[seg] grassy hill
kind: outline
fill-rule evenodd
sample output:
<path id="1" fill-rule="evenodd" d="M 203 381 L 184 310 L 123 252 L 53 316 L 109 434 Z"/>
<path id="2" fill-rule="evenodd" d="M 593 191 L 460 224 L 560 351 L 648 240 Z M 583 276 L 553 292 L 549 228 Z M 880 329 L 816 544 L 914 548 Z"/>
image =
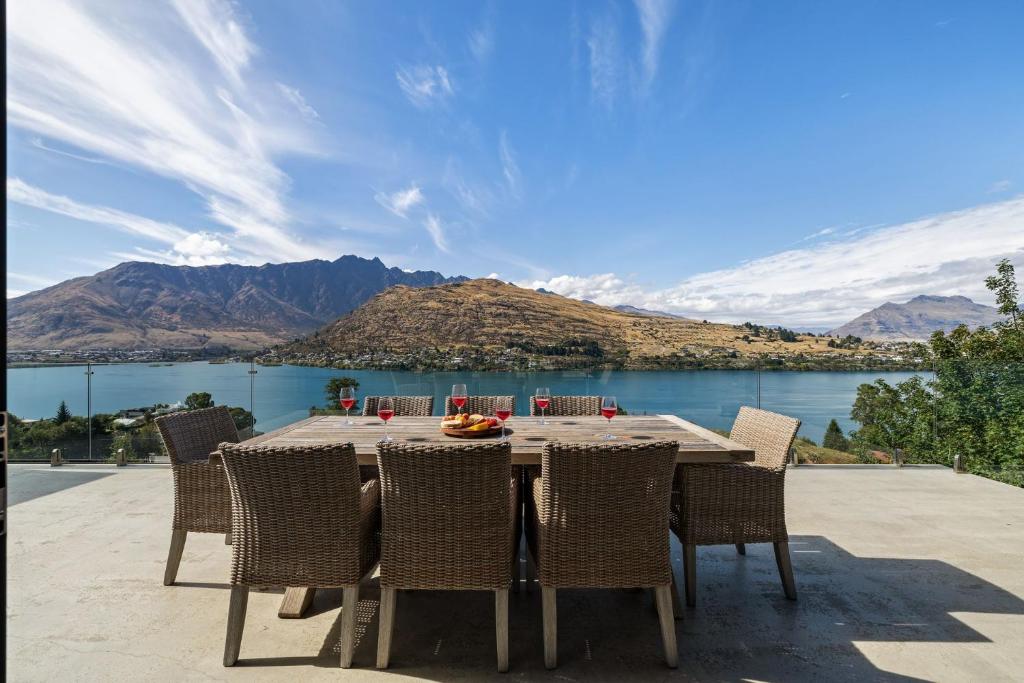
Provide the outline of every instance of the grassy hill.
<path id="1" fill-rule="evenodd" d="M 562 368 L 598 365 L 640 369 L 667 367 L 724 367 L 747 364 L 758 358 L 791 358 L 848 359 L 857 351 L 829 348 L 825 339 L 803 334 L 789 342 L 752 335 L 745 327 L 631 313 L 552 294 L 521 288 L 492 279 L 476 279 L 453 284 L 416 288 L 398 286 L 386 289 L 349 314 L 302 340 L 276 348 L 273 355 L 287 362 L 322 365 L 434 368 L 468 365 L 482 369 L 522 367 Z"/>

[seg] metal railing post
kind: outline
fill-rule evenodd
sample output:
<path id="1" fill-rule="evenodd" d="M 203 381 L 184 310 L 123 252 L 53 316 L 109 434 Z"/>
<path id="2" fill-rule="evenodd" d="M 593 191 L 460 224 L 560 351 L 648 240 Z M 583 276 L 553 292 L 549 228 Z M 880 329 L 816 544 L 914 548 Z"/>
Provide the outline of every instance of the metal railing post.
<path id="1" fill-rule="evenodd" d="M 85 373 L 87 380 L 87 423 L 88 445 L 88 460 L 92 461 L 92 427 L 91 418 L 92 414 L 91 401 L 91 378 L 94 373 L 91 370 L 91 362 L 87 360 L 87 369 Z"/>

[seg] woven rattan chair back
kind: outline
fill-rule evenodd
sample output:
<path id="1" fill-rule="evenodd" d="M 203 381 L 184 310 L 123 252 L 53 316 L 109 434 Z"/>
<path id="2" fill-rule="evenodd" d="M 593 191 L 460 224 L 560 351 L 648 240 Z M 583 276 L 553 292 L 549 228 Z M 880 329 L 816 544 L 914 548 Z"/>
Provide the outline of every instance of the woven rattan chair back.
<path id="1" fill-rule="evenodd" d="M 543 585 L 555 587 L 649 587 L 669 584 L 671 580 L 668 533 L 671 484 L 678 447 L 677 442 L 655 442 L 647 444 L 625 444 L 607 445 L 547 443 L 542 456 L 542 476 L 533 491 L 538 520 L 539 579 Z"/>
<path id="2" fill-rule="evenodd" d="M 222 452 L 231 493 L 233 553 L 231 583 L 241 585 L 338 587 L 358 583 L 375 550 L 374 544 L 361 542 L 361 485 L 354 447 L 349 444 L 286 447 L 240 446 L 224 445 Z M 365 525 L 369 534 L 376 534 L 373 524 Z"/>
<path id="3" fill-rule="evenodd" d="M 549 405 L 543 413 L 548 416 L 581 416 L 600 415 L 601 397 L 586 395 L 582 396 L 552 396 Z M 541 411 L 536 405 L 535 396 L 530 396 L 530 416 L 541 416 Z"/>
<path id="4" fill-rule="evenodd" d="M 172 465 L 177 465 L 208 461 L 211 452 L 217 450 L 219 444 L 224 442 L 237 443 L 239 439 L 237 429 L 227 408 L 222 406 L 173 413 L 156 418 L 156 424 L 168 452 Z"/>
<path id="5" fill-rule="evenodd" d="M 755 450 L 755 465 L 774 470 L 784 470 L 790 450 L 801 423 L 798 419 L 750 407 L 742 406 L 738 414 L 730 434 L 731 439 Z"/>
<path id="6" fill-rule="evenodd" d="M 392 396 L 396 417 L 432 416 L 434 396 Z M 376 416 L 378 404 L 381 396 L 364 396 L 362 416 Z"/>
<path id="7" fill-rule="evenodd" d="M 396 442 L 382 442 L 377 445 L 381 484 L 382 534 L 380 581 L 382 587 L 405 589 L 497 590 L 509 588 L 511 579 L 511 551 L 518 507 L 511 477 L 511 453 L 509 444 L 494 442 L 466 445 L 419 445 Z"/>
<path id="8" fill-rule="evenodd" d="M 471 414 L 479 414 L 487 416 L 492 416 L 495 414 L 496 402 L 499 396 L 487 396 L 479 395 L 477 396 L 468 396 L 462 411 Z M 445 396 L 445 415 L 454 415 L 460 411 L 451 400 L 451 396 Z M 508 396 L 511 400 L 511 409 L 514 416 L 515 413 L 515 395 Z"/>

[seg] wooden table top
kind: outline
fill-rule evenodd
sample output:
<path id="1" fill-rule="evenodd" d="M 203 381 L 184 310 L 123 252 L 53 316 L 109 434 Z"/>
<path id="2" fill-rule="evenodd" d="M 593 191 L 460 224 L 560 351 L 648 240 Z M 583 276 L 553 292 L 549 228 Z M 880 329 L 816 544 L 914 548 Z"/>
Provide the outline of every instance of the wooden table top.
<path id="1" fill-rule="evenodd" d="M 754 453 L 752 449 L 673 415 L 616 416 L 609 427 L 608 421 L 599 416 L 571 417 L 547 417 L 544 425 L 539 417 L 514 416 L 509 419 L 507 429 L 512 448 L 512 463 L 517 464 L 539 464 L 543 446 L 546 441 L 579 442 L 601 444 L 672 440 L 679 442 L 680 448 L 677 463 L 721 463 L 754 461 Z M 309 418 L 245 441 L 246 445 L 291 446 L 298 445 L 353 442 L 360 464 L 376 464 L 376 444 L 384 435 L 383 421 L 376 417 L 352 416 L 354 425 L 346 425 L 344 416 L 320 416 Z M 393 439 L 416 443 L 442 443 L 456 445 L 497 439 L 497 436 L 478 439 L 459 439 L 446 436 L 440 432 L 440 417 L 394 417 L 387 428 Z M 613 441 L 604 441 L 601 436 L 610 432 L 618 437 Z"/>

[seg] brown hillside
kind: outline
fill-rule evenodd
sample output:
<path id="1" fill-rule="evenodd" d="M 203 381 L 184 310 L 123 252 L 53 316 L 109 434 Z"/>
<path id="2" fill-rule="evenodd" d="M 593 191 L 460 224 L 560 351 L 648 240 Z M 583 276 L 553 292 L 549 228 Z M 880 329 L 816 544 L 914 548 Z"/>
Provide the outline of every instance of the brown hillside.
<path id="1" fill-rule="evenodd" d="M 451 284 L 419 288 L 397 286 L 385 290 L 348 315 L 299 342 L 285 346 L 279 351 L 285 355 L 319 351 L 326 349 L 347 355 L 385 350 L 394 353 L 413 352 L 427 348 L 452 349 L 467 347 L 478 349 L 503 349 L 516 341 L 541 346 L 575 346 L 575 342 L 596 341 L 606 355 L 625 355 L 634 360 L 710 350 L 734 349 L 742 355 L 765 353 L 830 352 L 825 341 L 804 335 L 796 342 L 765 341 L 754 337 L 749 343 L 740 340 L 746 331 L 736 326 L 622 312 L 595 304 L 518 287 L 491 279 L 480 279 Z"/>

